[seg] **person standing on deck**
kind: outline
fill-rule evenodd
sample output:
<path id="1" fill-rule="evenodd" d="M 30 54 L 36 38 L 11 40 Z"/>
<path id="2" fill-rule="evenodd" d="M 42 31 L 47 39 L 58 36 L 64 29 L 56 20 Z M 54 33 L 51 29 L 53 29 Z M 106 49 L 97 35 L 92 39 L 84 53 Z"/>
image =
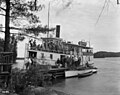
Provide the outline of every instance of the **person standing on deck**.
<path id="1" fill-rule="evenodd" d="M 67 56 L 66 61 L 66 66 L 67 68 L 70 67 L 70 60 L 69 56 Z"/>
<path id="2" fill-rule="evenodd" d="M 77 67 L 77 62 L 78 60 L 77 56 L 74 56 L 74 66 Z"/>
<path id="3" fill-rule="evenodd" d="M 33 43 L 33 48 L 35 51 L 36 47 L 36 40 L 34 40 Z"/>
<path id="4" fill-rule="evenodd" d="M 32 63 L 31 58 L 26 58 L 25 61 L 26 70 L 27 68 L 28 70 L 31 64 Z"/>
<path id="5" fill-rule="evenodd" d="M 60 66 L 60 62 L 59 57 L 56 62 L 56 65 Z"/>
<path id="6" fill-rule="evenodd" d="M 29 43 L 30 49 L 32 49 L 33 45 L 33 39 L 32 39 L 28 41 L 30 42 Z"/>

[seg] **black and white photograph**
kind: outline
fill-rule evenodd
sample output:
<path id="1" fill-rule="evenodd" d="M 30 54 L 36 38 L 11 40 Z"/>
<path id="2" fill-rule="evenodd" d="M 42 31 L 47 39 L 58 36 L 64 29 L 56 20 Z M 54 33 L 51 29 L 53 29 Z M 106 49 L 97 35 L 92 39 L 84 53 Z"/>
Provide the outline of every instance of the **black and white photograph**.
<path id="1" fill-rule="evenodd" d="M 120 0 L 0 0 L 0 95 L 120 95 Z"/>

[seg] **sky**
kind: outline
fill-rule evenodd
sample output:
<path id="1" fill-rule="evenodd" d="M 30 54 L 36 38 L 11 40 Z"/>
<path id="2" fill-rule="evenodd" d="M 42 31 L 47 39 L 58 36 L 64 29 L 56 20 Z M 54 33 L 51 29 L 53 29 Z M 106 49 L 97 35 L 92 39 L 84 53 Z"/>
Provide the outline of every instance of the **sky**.
<path id="1" fill-rule="evenodd" d="M 45 25 L 48 23 L 48 2 L 50 2 L 50 27 L 55 27 L 58 23 L 61 27 L 60 37 L 64 39 L 64 40 L 71 41 L 76 44 L 81 40 L 90 41 L 91 46 L 94 48 L 94 52 L 101 51 L 105 51 L 120 52 L 120 36 L 119 38 L 120 32 L 119 33 L 120 29 L 120 5 L 117 5 L 117 4 L 116 0 L 43 0 L 41 3 L 45 4 L 45 8 L 43 8 L 41 12 L 40 10 L 37 14 L 38 15 L 40 19 L 42 24 Z M 20 52 L 24 49 L 20 47 L 22 46 L 23 48 L 23 43 L 19 42 L 18 46 L 19 50 L 19 55 L 21 56 L 24 54 Z"/>
<path id="2" fill-rule="evenodd" d="M 50 26 L 52 27 L 56 25 L 56 24 L 60 24 L 61 26 L 61 38 L 66 39 L 64 40 L 72 41 L 77 44 L 80 40 L 90 41 L 91 46 L 94 48 L 94 52 L 99 51 L 107 51 L 120 52 L 120 36 L 119 38 L 120 32 L 119 33 L 120 29 L 120 5 L 117 5 L 117 4 L 116 0 L 61 0 L 64 2 L 55 2 L 51 1 L 50 4 Z M 47 9 L 48 9 L 47 7 L 39 13 L 41 20 L 43 24 L 46 24 L 48 19 L 47 18 Z M 45 0 L 46 3 L 46 7 L 48 4 L 48 0 Z M 99 21 L 98 19 L 99 17 Z"/>

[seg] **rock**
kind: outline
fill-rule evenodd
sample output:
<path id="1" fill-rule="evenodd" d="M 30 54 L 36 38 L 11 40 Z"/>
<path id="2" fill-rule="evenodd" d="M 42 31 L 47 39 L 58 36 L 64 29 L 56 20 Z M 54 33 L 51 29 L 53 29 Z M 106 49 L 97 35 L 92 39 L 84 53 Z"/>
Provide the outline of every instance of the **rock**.
<path id="1" fill-rule="evenodd" d="M 34 88 L 33 91 L 35 95 L 45 95 L 45 92 L 48 90 L 42 87 L 36 87 L 38 88 Z"/>
<path id="2" fill-rule="evenodd" d="M 29 88 L 31 87 L 26 88 L 23 92 L 23 93 L 19 94 L 21 95 L 68 95 L 70 94 L 66 94 L 66 93 L 55 90 L 49 88 L 39 87 L 34 88 L 36 87 Z"/>
<path id="3" fill-rule="evenodd" d="M 27 87 L 27 88 L 23 90 L 24 91 L 19 94 L 21 95 L 35 95 L 34 91 L 34 87 Z"/>
<path id="4" fill-rule="evenodd" d="M 40 87 L 38 87 L 34 89 L 34 91 L 35 95 L 69 95 L 71 94 L 67 94 L 63 92 L 52 89 Z"/>
<path id="5" fill-rule="evenodd" d="M 51 89 L 40 87 L 38 87 L 34 89 L 34 91 L 35 95 L 59 95 Z"/>

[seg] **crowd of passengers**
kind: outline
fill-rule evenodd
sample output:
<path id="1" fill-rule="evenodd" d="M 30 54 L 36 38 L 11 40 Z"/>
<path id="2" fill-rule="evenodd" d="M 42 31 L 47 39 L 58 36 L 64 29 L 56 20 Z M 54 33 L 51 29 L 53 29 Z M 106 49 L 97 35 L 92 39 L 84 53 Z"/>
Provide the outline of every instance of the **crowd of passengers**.
<path id="1" fill-rule="evenodd" d="M 71 47 L 69 51 L 66 47 L 62 47 L 64 46 L 60 43 L 55 43 L 51 41 L 47 42 L 46 40 L 43 44 L 38 44 L 37 46 L 36 41 L 36 40 L 31 39 L 29 42 L 30 49 L 35 50 L 40 50 L 47 51 L 56 52 L 63 53 L 70 54 L 70 50 L 72 50 L 74 51 L 75 50 Z"/>
<path id="2" fill-rule="evenodd" d="M 68 57 L 64 57 L 60 59 L 58 58 L 56 62 L 56 65 L 59 67 L 68 67 L 66 68 L 70 67 L 68 68 L 74 68 L 78 67 L 81 63 L 81 58 L 79 57 L 78 59 L 76 56 L 72 57 L 66 56 Z"/>
<path id="3" fill-rule="evenodd" d="M 76 69 L 78 67 L 83 66 L 82 62 L 81 57 L 79 57 L 77 58 L 76 56 L 72 57 L 66 56 L 68 57 L 64 57 L 60 59 L 58 58 L 55 63 L 56 66 L 61 68 L 62 67 L 72 69 Z M 40 64 L 36 61 L 36 58 L 34 57 L 29 57 L 31 58 L 27 58 L 25 62 L 25 65 L 26 69 L 30 68 L 31 66 L 35 66 L 34 67 L 38 65 L 36 64 Z M 89 68 L 90 66 L 87 60 L 86 63 L 84 65 L 85 68 Z"/>
<path id="4" fill-rule="evenodd" d="M 31 39 L 29 42 L 30 49 L 33 50 L 39 50 L 52 52 L 59 53 L 70 54 L 70 51 L 74 51 L 74 47 L 70 46 L 68 47 L 64 45 L 62 44 L 64 43 L 59 42 L 55 42 L 57 43 L 50 41 L 44 41 L 44 43 L 40 44 L 36 44 L 36 40 Z M 90 50 L 86 49 L 86 52 L 93 52 Z M 75 49 L 79 52 L 78 48 Z"/>
<path id="5" fill-rule="evenodd" d="M 90 63 L 89 65 L 90 58 L 89 60 L 85 60 L 87 61 L 83 64 L 81 58 L 82 57 L 75 57 L 77 56 L 72 57 L 66 56 L 68 57 L 64 57 L 61 59 L 58 58 L 56 62 L 56 65 L 59 67 L 63 67 L 71 69 L 76 69 L 80 67 L 84 68 L 82 67 L 87 68 L 91 67 Z"/>

